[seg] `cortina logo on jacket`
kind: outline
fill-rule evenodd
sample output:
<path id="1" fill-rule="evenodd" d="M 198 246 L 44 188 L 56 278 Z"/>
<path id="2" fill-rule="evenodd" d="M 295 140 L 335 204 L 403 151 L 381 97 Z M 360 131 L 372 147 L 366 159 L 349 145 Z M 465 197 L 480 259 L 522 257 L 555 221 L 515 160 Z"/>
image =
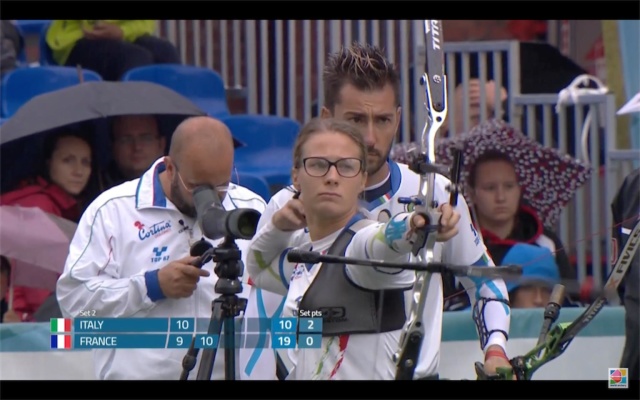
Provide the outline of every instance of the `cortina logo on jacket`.
<path id="1" fill-rule="evenodd" d="M 171 224 L 169 220 L 158 222 L 148 227 L 144 224 L 139 221 L 135 221 L 134 225 L 138 230 L 138 236 L 141 241 L 148 239 L 148 238 L 158 236 L 165 233 L 169 232 L 171 228 Z"/>

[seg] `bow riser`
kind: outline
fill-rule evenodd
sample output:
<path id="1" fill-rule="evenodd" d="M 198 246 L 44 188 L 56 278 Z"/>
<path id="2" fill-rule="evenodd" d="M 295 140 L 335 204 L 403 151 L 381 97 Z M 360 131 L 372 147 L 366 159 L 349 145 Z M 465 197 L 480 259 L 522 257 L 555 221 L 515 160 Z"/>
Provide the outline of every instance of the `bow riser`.
<path id="1" fill-rule="evenodd" d="M 435 199 L 435 185 L 436 173 L 442 172 L 444 168 L 435 164 L 435 141 L 446 116 L 447 111 L 446 78 L 444 74 L 444 54 L 442 48 L 441 20 L 425 20 L 426 50 L 427 73 L 423 75 L 420 83 L 425 86 L 425 104 L 428 117 L 423 130 L 420 142 L 420 153 L 411 155 L 413 160 L 409 163 L 409 168 L 421 176 L 417 196 L 399 199 L 400 203 L 413 204 L 415 212 L 424 216 L 427 223 L 425 227 L 417 231 L 412 253 L 418 261 L 428 263 L 434 261 L 434 249 L 436 242 L 436 235 L 441 215 L 438 204 Z M 400 338 L 399 348 L 394 358 L 397 364 L 396 380 L 411 380 L 418 361 L 424 335 L 423 315 L 431 273 L 425 272 L 417 272 L 412 297 L 410 312 Z"/>

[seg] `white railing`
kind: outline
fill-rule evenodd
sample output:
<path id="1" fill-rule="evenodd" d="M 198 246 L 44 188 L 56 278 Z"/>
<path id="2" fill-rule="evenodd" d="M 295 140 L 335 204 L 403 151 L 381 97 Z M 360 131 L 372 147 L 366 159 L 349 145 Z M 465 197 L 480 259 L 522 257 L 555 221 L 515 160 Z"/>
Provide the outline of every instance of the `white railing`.
<path id="1" fill-rule="evenodd" d="M 303 121 L 316 114 L 323 101 L 322 84 L 322 70 L 328 54 L 335 52 L 343 45 L 358 41 L 364 41 L 382 47 L 397 67 L 401 77 L 402 104 L 404 109 L 399 140 L 410 141 L 416 131 L 421 131 L 424 121 L 424 92 L 418 89 L 418 81 L 424 70 L 425 58 L 423 47 L 424 37 L 422 21 L 380 21 L 360 20 L 302 21 L 282 20 L 270 21 L 180 20 L 162 22 L 159 33 L 178 46 L 183 62 L 190 65 L 206 66 L 219 72 L 225 81 L 231 98 L 242 97 L 245 102 L 242 112 L 280 115 Z M 450 73 L 448 89 L 451 99 L 457 80 L 467 91 L 471 54 L 480 59 L 480 79 L 486 76 L 495 76 L 498 85 L 506 86 L 514 94 L 519 93 L 517 68 L 509 68 L 508 85 L 503 80 L 502 66 L 506 60 L 517 60 L 517 42 L 497 42 L 447 43 L 445 47 L 447 69 Z M 462 66 L 462 77 L 456 76 L 455 69 L 449 68 L 457 58 Z M 468 103 L 460 111 L 450 104 L 449 111 L 452 118 L 458 112 L 467 113 Z M 494 60 L 492 71 L 486 71 L 487 59 Z"/>

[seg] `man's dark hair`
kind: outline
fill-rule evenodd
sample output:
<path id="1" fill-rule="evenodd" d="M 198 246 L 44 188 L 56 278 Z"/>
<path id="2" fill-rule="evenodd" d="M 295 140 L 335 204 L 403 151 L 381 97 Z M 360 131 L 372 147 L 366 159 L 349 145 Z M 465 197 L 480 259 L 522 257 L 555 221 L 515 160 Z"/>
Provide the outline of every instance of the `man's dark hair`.
<path id="1" fill-rule="evenodd" d="M 393 88 L 397 105 L 400 106 L 400 77 L 393 64 L 387 59 L 382 50 L 375 46 L 354 42 L 351 46 L 342 48 L 337 53 L 330 55 L 323 72 L 324 86 L 324 101 L 327 108 L 332 111 L 340 101 L 339 96 L 341 90 L 345 85 L 350 84 L 362 91 L 378 90 L 383 89 L 388 83 Z"/>

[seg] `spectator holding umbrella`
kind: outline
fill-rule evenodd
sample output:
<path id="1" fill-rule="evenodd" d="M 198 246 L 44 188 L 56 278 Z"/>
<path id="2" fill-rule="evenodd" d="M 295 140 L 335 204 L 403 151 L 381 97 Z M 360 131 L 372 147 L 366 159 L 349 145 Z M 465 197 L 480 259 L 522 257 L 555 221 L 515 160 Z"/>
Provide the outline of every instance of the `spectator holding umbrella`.
<path id="1" fill-rule="evenodd" d="M 39 208 L 46 212 L 76 222 L 80 219 L 85 199 L 89 199 L 90 179 L 94 170 L 92 151 L 89 140 L 79 133 L 68 130 L 63 130 L 47 136 L 44 142 L 43 157 L 44 161 L 39 174 L 32 178 L 24 181 L 19 187 L 12 191 L 0 196 L 0 204 Z M 22 321 L 31 321 L 34 313 L 46 298 L 52 294 L 50 290 L 20 286 L 15 286 L 13 290 L 13 296 L 9 302 L 12 306 L 8 312 L 15 312 Z"/>
<path id="2" fill-rule="evenodd" d="M 561 278 L 574 280 L 577 276 L 564 250 L 564 246 L 552 229 L 563 207 L 568 203 L 575 192 L 590 177 L 590 168 L 569 156 L 563 156 L 554 149 L 544 147 L 529 138 L 502 120 L 489 120 L 472 129 L 469 134 L 458 138 L 442 140 L 437 149 L 438 161 L 444 164 L 451 163 L 452 157 L 451 151 L 454 146 L 462 146 L 464 160 L 460 179 L 465 189 L 465 196 L 475 214 L 477 227 L 490 254 L 497 265 L 504 263 L 505 256 L 515 244 L 524 243 L 546 248 L 553 254 Z M 463 300 L 465 296 L 456 296 Z"/>

